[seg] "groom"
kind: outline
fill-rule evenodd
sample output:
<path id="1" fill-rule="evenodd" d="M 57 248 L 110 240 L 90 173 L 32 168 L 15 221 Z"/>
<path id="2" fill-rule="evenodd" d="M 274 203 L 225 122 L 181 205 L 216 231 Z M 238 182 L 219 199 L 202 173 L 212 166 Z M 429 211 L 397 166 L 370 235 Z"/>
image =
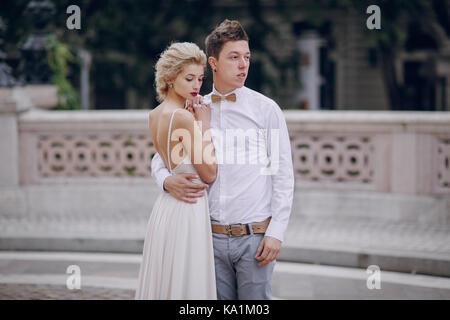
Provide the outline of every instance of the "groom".
<path id="1" fill-rule="evenodd" d="M 208 197 L 212 227 L 217 293 L 218 299 L 235 300 L 271 299 L 271 289 L 270 284 L 275 262 L 280 250 L 292 206 L 294 179 L 289 137 L 283 113 L 276 103 L 263 95 L 244 86 L 250 63 L 250 53 L 247 34 L 238 21 L 225 20 L 207 37 L 205 43 L 208 62 L 213 71 L 214 90 L 203 99 L 211 101 L 211 126 L 218 166 L 217 179 L 208 187 Z M 177 199 L 190 203 L 196 202 L 195 198 L 203 195 L 202 189 L 209 186 L 190 182 L 197 176 L 190 174 L 179 174 L 171 176 L 160 157 L 157 153 L 152 161 L 152 175 L 161 187 Z M 262 146 L 257 153 L 254 146 Z M 261 154 L 265 161 L 257 161 Z"/>

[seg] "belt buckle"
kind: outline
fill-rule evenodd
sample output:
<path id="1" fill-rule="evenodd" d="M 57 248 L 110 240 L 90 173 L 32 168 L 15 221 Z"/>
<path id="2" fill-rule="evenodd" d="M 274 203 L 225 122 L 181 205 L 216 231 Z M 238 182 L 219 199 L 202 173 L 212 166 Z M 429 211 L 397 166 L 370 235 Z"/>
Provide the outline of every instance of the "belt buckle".
<path id="1" fill-rule="evenodd" d="M 226 228 L 227 233 L 228 231 L 228 236 L 230 237 L 241 236 L 239 235 L 233 235 L 233 226 L 242 226 L 242 224 L 230 224 L 232 225 L 227 225 Z"/>

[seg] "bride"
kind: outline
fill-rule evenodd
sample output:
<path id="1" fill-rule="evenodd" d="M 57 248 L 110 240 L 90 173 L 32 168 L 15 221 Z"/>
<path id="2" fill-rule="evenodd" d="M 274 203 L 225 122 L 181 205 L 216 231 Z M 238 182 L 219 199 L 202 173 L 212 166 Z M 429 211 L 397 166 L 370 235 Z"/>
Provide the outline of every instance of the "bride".
<path id="1" fill-rule="evenodd" d="M 199 299 L 216 299 L 216 289 L 213 250 L 207 193 L 202 190 L 197 192 L 197 202 L 187 203 L 176 199 L 167 192 L 162 192 L 156 200 L 148 222 L 135 299 Z M 185 43 L 174 43 L 162 53 L 156 65 L 155 82 L 159 100 L 161 104 L 150 112 L 149 119 L 150 134 L 156 149 L 171 174 L 185 173 L 201 177 L 193 180 L 202 189 L 215 180 L 217 167 L 214 148 L 209 133 L 211 111 L 209 105 L 200 104 L 198 95 L 203 80 L 206 57 L 196 44 L 184 42 Z M 184 108 L 194 111 L 192 113 Z"/>

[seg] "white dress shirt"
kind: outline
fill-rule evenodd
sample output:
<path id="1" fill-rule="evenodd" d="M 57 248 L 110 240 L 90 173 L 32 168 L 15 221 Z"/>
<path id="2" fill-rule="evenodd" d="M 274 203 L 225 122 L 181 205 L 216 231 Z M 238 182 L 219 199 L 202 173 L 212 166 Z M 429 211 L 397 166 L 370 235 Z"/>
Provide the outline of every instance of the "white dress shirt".
<path id="1" fill-rule="evenodd" d="M 236 102 L 229 101 L 224 99 L 216 103 L 211 103 L 211 122 L 212 138 L 215 149 L 218 165 L 217 179 L 207 188 L 209 202 L 210 216 L 213 223 L 224 225 L 257 222 L 262 221 L 271 216 L 271 220 L 265 235 L 283 241 L 284 233 L 287 227 L 292 205 L 294 185 L 294 178 L 290 143 L 288 131 L 283 113 L 276 102 L 255 91 L 245 87 L 241 87 L 225 95 L 236 93 Z M 163 182 L 170 174 L 160 156 L 156 154 L 152 161 L 152 175 L 163 190 Z M 213 88 L 213 92 L 203 98 L 205 102 L 210 102 L 212 93 L 223 97 Z"/>

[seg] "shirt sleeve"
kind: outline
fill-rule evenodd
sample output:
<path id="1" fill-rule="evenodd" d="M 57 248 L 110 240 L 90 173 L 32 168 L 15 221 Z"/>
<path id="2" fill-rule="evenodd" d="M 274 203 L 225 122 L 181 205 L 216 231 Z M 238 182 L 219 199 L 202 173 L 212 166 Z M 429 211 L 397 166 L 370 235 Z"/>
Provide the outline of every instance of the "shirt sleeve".
<path id="1" fill-rule="evenodd" d="M 284 241 L 284 234 L 287 227 L 292 207 L 294 188 L 294 176 L 290 140 L 284 115 L 282 111 L 276 103 L 272 106 L 272 112 L 268 112 L 269 115 L 267 133 L 267 151 L 270 162 L 271 170 L 270 172 L 272 184 L 272 189 L 271 208 L 272 218 L 265 235 L 273 237 L 281 241 Z"/>
<path id="2" fill-rule="evenodd" d="M 164 163 L 159 154 L 160 153 L 156 153 L 153 158 L 151 162 L 151 172 L 152 176 L 156 181 L 158 185 L 163 191 L 168 192 L 164 189 L 163 185 L 166 178 L 171 175 L 169 171 L 166 167 Z"/>

